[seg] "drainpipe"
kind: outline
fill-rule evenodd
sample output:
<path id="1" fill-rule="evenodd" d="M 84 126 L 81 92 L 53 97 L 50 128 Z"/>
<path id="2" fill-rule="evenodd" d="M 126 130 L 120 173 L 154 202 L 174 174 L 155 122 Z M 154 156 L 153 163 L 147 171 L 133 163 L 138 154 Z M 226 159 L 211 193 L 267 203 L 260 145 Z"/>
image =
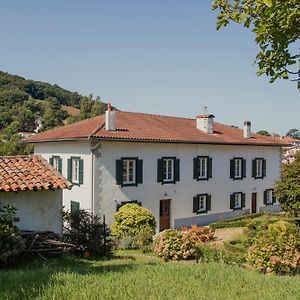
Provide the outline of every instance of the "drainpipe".
<path id="1" fill-rule="evenodd" d="M 95 151 L 99 146 L 101 142 L 100 140 L 92 149 L 91 147 L 91 160 L 92 164 L 91 173 L 91 194 L 92 192 L 91 199 L 91 210 L 92 214 L 95 214 L 94 201 L 94 180 L 95 166 L 95 162 L 94 157 L 95 157 L 94 153 Z"/>

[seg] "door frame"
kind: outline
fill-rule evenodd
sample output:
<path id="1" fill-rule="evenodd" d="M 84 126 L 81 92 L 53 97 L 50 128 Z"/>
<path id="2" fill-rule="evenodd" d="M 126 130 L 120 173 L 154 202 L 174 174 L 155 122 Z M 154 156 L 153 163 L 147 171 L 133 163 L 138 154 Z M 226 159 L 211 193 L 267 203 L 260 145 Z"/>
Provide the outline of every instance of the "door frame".
<path id="1" fill-rule="evenodd" d="M 159 206 L 159 231 L 163 231 L 163 230 L 171 228 L 171 199 L 167 198 L 169 199 L 160 199 Z M 168 213 L 169 211 L 168 218 L 168 224 L 167 226 L 163 226 L 161 218 L 164 217 L 161 212 L 162 202 L 163 202 L 167 203 L 168 207 Z"/>
<path id="2" fill-rule="evenodd" d="M 257 192 L 253 192 L 252 194 L 251 192 L 251 214 L 256 213 L 257 211 Z"/>

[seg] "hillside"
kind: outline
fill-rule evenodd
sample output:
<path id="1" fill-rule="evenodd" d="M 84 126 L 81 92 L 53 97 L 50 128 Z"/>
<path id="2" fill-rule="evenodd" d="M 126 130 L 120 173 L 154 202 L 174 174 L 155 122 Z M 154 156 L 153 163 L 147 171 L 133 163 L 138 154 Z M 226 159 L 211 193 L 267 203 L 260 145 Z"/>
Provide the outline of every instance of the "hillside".
<path id="1" fill-rule="evenodd" d="M 83 96 L 76 92 L 69 91 L 55 84 L 53 85 L 44 82 L 26 79 L 22 77 L 0 71 L 0 104 L 1 108 L 0 115 L 0 155 L 12 155 L 26 153 L 22 145 L 18 144 L 19 139 L 18 132 L 25 132 L 42 131 L 74 122 L 98 115 L 104 112 L 106 108 L 106 103 L 101 102 L 99 97 L 93 98 L 93 95 Z"/>

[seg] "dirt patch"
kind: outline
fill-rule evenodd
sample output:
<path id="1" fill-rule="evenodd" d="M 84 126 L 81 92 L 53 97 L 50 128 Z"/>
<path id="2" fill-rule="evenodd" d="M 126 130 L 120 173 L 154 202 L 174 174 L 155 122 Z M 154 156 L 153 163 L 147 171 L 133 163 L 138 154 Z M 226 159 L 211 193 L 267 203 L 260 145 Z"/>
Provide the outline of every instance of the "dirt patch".
<path id="1" fill-rule="evenodd" d="M 226 228 L 216 229 L 214 237 L 214 240 L 209 243 L 213 244 L 217 244 L 215 245 L 222 244 L 227 241 L 233 240 L 235 238 L 239 235 L 243 234 L 243 228 L 241 227 L 236 227 L 232 228 Z"/>

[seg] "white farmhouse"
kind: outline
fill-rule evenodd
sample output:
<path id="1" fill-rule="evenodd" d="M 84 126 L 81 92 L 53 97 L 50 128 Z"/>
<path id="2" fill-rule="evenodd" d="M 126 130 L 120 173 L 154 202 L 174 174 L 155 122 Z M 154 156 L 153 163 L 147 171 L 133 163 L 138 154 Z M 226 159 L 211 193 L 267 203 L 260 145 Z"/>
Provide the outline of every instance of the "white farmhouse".
<path id="1" fill-rule="evenodd" d="M 41 155 L 74 184 L 73 189 L 64 191 L 64 206 L 72 211 L 81 207 L 99 215 L 105 214 L 109 225 L 113 222 L 112 216 L 119 206 L 129 202 L 136 202 L 152 210 L 161 231 L 166 228 L 205 224 L 221 218 L 228 218 L 243 214 L 266 210 L 276 210 L 281 209 L 273 196 L 274 183 L 281 177 L 281 147 L 286 144 L 282 140 L 251 133 L 251 122 L 245 122 L 243 130 L 214 122 L 214 115 L 201 115 L 193 119 L 129 112 L 111 111 L 110 106 L 106 114 L 56 129 L 47 131 L 28 138 L 26 142 L 34 143 L 35 153 Z"/>

